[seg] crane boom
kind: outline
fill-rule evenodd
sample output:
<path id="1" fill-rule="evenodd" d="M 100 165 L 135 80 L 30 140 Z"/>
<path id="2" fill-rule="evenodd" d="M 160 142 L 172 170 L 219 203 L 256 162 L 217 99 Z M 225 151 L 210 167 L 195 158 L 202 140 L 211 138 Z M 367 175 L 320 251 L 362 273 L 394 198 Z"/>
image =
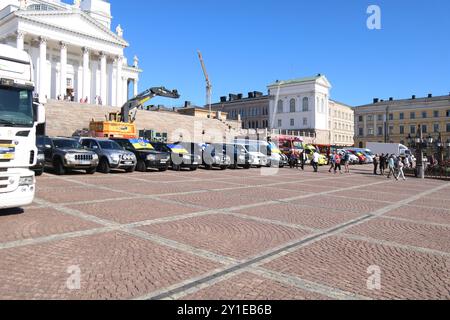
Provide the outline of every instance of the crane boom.
<path id="1" fill-rule="evenodd" d="M 209 107 L 209 116 L 211 119 L 211 112 L 212 114 L 211 107 L 211 96 L 212 86 L 209 77 L 202 55 L 200 51 L 198 51 L 198 54 L 202 69 L 205 77 L 206 85 L 206 103 Z"/>

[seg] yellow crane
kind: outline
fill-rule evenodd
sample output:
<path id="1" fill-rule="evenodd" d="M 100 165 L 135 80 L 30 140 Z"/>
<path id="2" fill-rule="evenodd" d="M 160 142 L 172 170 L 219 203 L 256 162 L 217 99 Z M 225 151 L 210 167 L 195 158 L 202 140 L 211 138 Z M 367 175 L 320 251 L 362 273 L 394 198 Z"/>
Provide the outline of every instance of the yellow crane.
<path id="1" fill-rule="evenodd" d="M 211 105 L 211 98 L 212 86 L 206 69 L 204 61 L 202 55 L 200 51 L 198 51 L 198 54 L 199 58 L 202 68 L 205 77 L 206 83 L 206 104 L 208 105 L 209 109 L 209 117 L 210 119 L 212 114 Z"/>

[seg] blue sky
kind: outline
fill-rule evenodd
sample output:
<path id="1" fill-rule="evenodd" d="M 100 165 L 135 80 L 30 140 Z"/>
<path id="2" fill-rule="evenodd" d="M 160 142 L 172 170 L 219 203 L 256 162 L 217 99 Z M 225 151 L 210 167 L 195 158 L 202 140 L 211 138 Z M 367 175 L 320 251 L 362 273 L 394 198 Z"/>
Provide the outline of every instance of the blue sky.
<path id="1" fill-rule="evenodd" d="M 438 95 L 450 94 L 450 43 L 449 39 L 450 23 L 450 1 L 446 0 L 372 0 L 329 0 L 313 1 L 291 0 L 172 0 L 111 0 L 113 19 L 113 30 L 119 22 L 124 30 L 124 35 L 131 45 L 126 51 L 128 58 L 138 55 L 143 72 L 139 89 L 160 85 L 178 89 L 182 95 L 180 105 L 185 99 L 202 106 L 205 100 L 205 85 L 196 50 L 202 51 L 213 86 L 213 102 L 230 92 L 241 93 L 256 90 L 266 92 L 266 85 L 274 81 L 313 75 L 319 73 L 325 74 L 333 86 L 331 98 L 355 106 L 371 102 L 372 98 L 406 98 L 414 94 L 421 96 L 431 93 Z M 370 30 L 366 27 L 367 7 L 372 4 L 380 5 L 382 14 L 382 30 Z M 155 99 L 153 103 L 173 104 L 173 101 Z"/>

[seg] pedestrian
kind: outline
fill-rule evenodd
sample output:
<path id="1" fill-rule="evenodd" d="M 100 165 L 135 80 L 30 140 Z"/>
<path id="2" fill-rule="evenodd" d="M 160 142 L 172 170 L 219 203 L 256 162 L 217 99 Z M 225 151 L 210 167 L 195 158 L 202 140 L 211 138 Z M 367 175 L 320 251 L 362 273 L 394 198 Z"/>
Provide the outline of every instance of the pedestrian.
<path id="1" fill-rule="evenodd" d="M 318 173 L 318 167 L 319 163 L 320 155 L 317 151 L 317 149 L 313 154 L 312 161 L 312 165 L 315 173 Z"/>
<path id="2" fill-rule="evenodd" d="M 376 154 L 373 160 L 374 169 L 374 173 L 372 174 L 377 175 L 378 175 L 378 167 L 380 162 L 380 158 L 378 154 Z"/>
<path id="3" fill-rule="evenodd" d="M 335 165 L 334 168 L 334 172 L 336 175 L 337 171 L 338 169 L 339 171 L 339 173 L 342 174 L 341 163 L 341 156 L 337 153 L 335 153 L 334 158 Z"/>
<path id="4" fill-rule="evenodd" d="M 306 150 L 302 150 L 302 152 L 300 154 L 300 165 L 303 172 L 304 170 L 304 169 L 306 161 L 306 156 L 307 158 L 305 151 Z"/>
<path id="5" fill-rule="evenodd" d="M 393 175 L 396 180 L 398 180 L 398 179 L 395 172 L 395 162 L 394 155 L 391 155 L 389 158 L 388 163 L 389 173 L 387 177 L 389 179 L 391 178 L 391 174 Z"/>
<path id="6" fill-rule="evenodd" d="M 291 169 L 295 168 L 295 164 L 297 161 L 296 157 L 295 152 L 293 149 L 290 153 L 289 160 L 289 165 Z"/>
<path id="7" fill-rule="evenodd" d="M 381 154 L 380 158 L 379 159 L 379 163 L 380 171 L 381 175 L 384 175 L 386 166 L 386 158 L 384 154 L 385 153 Z"/>
<path id="8" fill-rule="evenodd" d="M 344 161 L 345 173 L 350 173 L 350 154 L 347 152 L 345 152 L 344 155 Z"/>
<path id="9" fill-rule="evenodd" d="M 329 171 L 329 173 L 331 173 L 333 169 L 335 171 L 336 162 L 335 158 L 336 160 L 336 152 L 334 152 L 330 157 L 330 166 L 331 164 Z"/>
<path id="10" fill-rule="evenodd" d="M 398 181 L 401 176 L 403 180 L 406 181 L 406 179 L 404 173 L 404 167 L 405 165 L 402 159 L 399 159 L 398 166 L 398 173 L 396 178 Z"/>

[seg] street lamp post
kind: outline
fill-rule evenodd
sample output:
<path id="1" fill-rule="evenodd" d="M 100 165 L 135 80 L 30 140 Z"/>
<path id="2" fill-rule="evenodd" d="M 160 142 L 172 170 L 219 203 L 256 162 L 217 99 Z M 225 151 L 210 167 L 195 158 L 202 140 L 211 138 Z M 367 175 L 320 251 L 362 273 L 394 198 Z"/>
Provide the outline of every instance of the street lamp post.
<path id="1" fill-rule="evenodd" d="M 440 165 L 443 165 L 444 163 L 444 143 L 442 141 L 442 137 L 440 132 L 439 134 L 437 142 L 436 140 L 436 144 L 438 151 L 438 161 Z"/>
<path id="2" fill-rule="evenodd" d="M 417 157 L 416 172 L 417 176 L 421 179 L 425 179 L 425 171 L 423 157 L 423 136 L 422 127 L 423 126 L 419 125 L 415 141 Z"/>

